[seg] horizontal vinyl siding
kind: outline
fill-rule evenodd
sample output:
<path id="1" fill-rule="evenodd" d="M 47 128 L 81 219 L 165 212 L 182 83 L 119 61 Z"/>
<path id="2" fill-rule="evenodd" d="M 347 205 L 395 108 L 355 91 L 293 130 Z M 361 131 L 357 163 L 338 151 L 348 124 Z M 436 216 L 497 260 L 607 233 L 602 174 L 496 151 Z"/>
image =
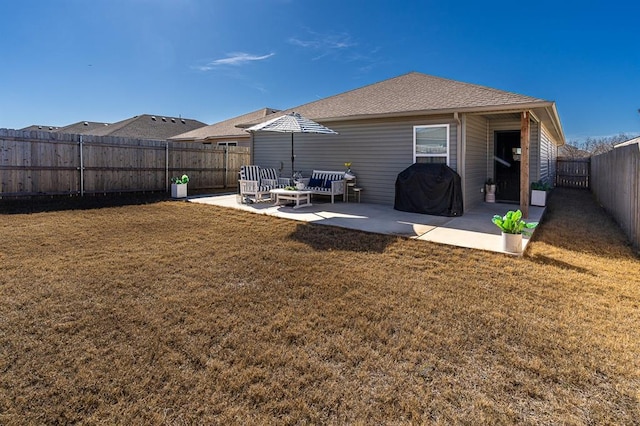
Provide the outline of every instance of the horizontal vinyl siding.
<path id="1" fill-rule="evenodd" d="M 556 145 L 554 144 L 548 131 L 542 124 L 541 127 L 541 174 L 540 179 L 551 185 L 554 185 L 556 171 L 557 149 Z"/>
<path id="2" fill-rule="evenodd" d="M 357 185 L 363 188 L 361 197 L 363 202 L 393 205 L 395 196 L 395 182 L 398 174 L 413 163 L 413 125 L 450 124 L 450 155 L 449 164 L 455 171 L 457 162 L 457 126 L 452 116 L 441 117 L 416 117 L 400 119 L 378 120 L 361 120 L 349 122 L 321 123 L 340 133 L 336 135 L 294 134 L 294 141 L 296 157 L 295 168 L 308 178 L 313 170 L 345 170 L 344 162 L 352 162 L 351 169 L 357 177 Z M 280 168 L 280 163 L 284 166 L 282 176 L 291 176 L 290 152 L 291 148 L 291 134 L 257 132 L 254 137 L 253 152 L 254 163 L 263 166 Z"/>
<path id="3" fill-rule="evenodd" d="M 466 210 L 474 205 L 481 203 L 484 199 L 484 195 L 481 191 L 487 178 L 493 174 L 487 168 L 489 155 L 488 151 L 487 130 L 487 119 L 481 116 L 465 116 L 465 132 L 466 138 L 465 145 L 466 149 L 465 154 L 465 196 L 464 201 Z"/>
<path id="4" fill-rule="evenodd" d="M 541 159 L 540 148 L 539 128 L 540 124 L 534 121 L 530 121 L 530 182 L 538 181 L 540 178 L 540 164 Z"/>

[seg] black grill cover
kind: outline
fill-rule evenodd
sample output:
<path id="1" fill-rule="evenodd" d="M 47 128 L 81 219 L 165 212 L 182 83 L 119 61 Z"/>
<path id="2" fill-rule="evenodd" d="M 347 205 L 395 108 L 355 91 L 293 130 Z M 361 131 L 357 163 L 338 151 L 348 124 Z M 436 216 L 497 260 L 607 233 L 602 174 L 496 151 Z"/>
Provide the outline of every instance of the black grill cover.
<path id="1" fill-rule="evenodd" d="M 416 163 L 401 172 L 396 179 L 395 190 L 395 202 L 394 206 L 396 210 L 442 216 L 461 216 L 463 212 L 463 207 L 461 183 L 461 178 L 454 170 L 443 164 Z"/>

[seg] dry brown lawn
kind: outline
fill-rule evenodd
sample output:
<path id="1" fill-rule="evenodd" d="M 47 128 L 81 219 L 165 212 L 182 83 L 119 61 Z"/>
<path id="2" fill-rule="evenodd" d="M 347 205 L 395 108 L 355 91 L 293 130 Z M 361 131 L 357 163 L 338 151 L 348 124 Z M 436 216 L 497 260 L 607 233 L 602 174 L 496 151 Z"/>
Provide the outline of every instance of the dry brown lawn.
<path id="1" fill-rule="evenodd" d="M 555 191 L 545 220 L 523 258 L 290 221 L 196 204 L 172 201 L 88 209 L 48 209 L 30 214 L 7 210 L 0 217 L 0 424 L 519 424 L 638 424 L 640 420 L 640 262 L 617 227 L 585 191 Z"/>

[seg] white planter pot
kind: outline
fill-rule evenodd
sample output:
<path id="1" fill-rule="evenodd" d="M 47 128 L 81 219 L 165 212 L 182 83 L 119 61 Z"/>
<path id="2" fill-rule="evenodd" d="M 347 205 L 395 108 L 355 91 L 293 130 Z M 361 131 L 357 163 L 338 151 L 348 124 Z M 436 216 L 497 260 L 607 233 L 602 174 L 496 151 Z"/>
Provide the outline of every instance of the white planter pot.
<path id="1" fill-rule="evenodd" d="M 183 198 L 187 197 L 187 184 L 172 184 L 171 187 L 171 194 L 172 198 Z"/>
<path id="2" fill-rule="evenodd" d="M 502 232 L 503 251 L 511 253 L 522 253 L 522 234 L 511 234 Z"/>
<path id="3" fill-rule="evenodd" d="M 496 186 L 495 184 L 491 185 L 485 184 L 485 201 L 489 203 L 495 203 L 495 198 Z"/>
<path id="4" fill-rule="evenodd" d="M 542 207 L 546 206 L 546 202 L 547 192 L 542 190 L 532 190 L 531 193 L 531 205 L 536 206 L 542 206 Z"/>

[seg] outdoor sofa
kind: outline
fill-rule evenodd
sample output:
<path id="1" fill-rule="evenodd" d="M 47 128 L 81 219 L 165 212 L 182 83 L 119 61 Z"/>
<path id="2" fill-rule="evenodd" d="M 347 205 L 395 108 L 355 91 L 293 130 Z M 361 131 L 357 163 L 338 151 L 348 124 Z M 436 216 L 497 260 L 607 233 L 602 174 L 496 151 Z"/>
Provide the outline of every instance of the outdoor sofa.
<path id="1" fill-rule="evenodd" d="M 345 190 L 345 171 L 330 171 L 314 170 L 310 178 L 303 180 L 305 184 L 304 190 L 309 190 L 315 195 L 327 195 L 331 197 L 331 203 L 334 203 L 334 199 L 336 195 L 343 195 Z"/>

